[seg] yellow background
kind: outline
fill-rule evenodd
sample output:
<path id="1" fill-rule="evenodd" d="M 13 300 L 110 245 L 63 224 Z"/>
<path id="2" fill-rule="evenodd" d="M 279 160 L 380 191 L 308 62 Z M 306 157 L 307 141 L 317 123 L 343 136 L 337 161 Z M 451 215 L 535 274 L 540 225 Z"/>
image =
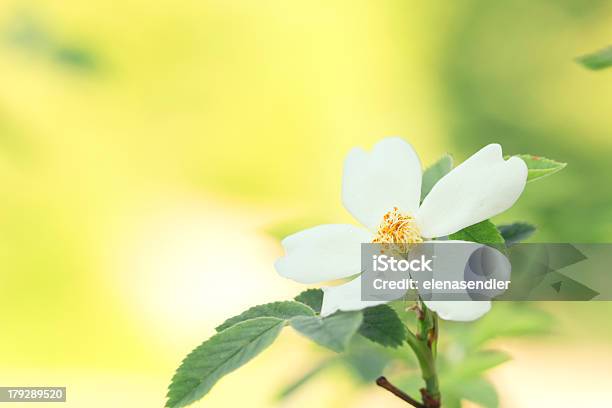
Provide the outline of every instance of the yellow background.
<path id="1" fill-rule="evenodd" d="M 292 296 L 303 288 L 276 275 L 272 265 L 281 248 L 266 230 L 286 222 L 305 227 L 320 222 L 350 220 L 340 205 L 339 191 L 343 157 L 353 145 L 367 148 L 384 136 L 401 135 L 411 142 L 427 165 L 448 150 L 460 161 L 486 143 L 501 142 L 507 153 L 535 153 L 570 162 L 565 172 L 528 187 L 522 200 L 499 220 L 525 219 L 539 224 L 542 240 L 600 242 L 612 237 L 610 177 L 612 145 L 612 71 L 589 72 L 572 61 L 576 56 L 603 47 L 612 35 L 612 7 L 608 2 L 546 1 L 494 5 L 490 2 L 318 1 L 27 1 L 2 0 L 0 8 L 0 385 L 66 385 L 69 407 L 161 407 L 169 380 L 184 355 L 208 336 L 219 322 L 251 305 Z M 611 398 L 609 366 L 610 307 L 605 304 L 545 306 L 560 318 L 555 336 L 502 343 L 517 359 L 491 373 L 506 407 L 563 406 Z M 277 344 L 246 367 L 222 380 L 201 406 L 272 406 L 275 391 L 310 365 L 316 348 L 287 330 Z M 400 406 L 400 402 L 374 388 L 356 389 L 341 372 L 330 372 L 281 406 Z"/>

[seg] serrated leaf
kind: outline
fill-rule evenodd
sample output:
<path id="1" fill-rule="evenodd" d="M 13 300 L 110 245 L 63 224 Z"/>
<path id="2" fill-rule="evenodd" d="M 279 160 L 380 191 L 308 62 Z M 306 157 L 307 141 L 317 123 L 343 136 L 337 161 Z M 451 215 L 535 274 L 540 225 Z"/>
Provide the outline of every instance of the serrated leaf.
<path id="1" fill-rule="evenodd" d="M 500 233 L 492 222 L 488 220 L 486 220 L 463 229 L 453 234 L 449 235 L 449 239 L 454 240 L 460 240 L 486 244 L 504 244 L 504 240 Z"/>
<path id="2" fill-rule="evenodd" d="M 421 190 L 421 201 L 427 196 L 435 184 L 445 175 L 451 171 L 453 164 L 453 160 L 451 156 L 447 154 L 441 158 L 423 172 Z"/>
<path id="3" fill-rule="evenodd" d="M 272 317 L 261 317 L 241 322 L 216 334 L 196 348 L 185 358 L 172 379 L 167 396 L 166 407 L 178 408 L 186 406 L 200 399 L 207 394 L 220 378 L 244 365 L 270 345 L 276 338 L 285 324 L 285 320 Z"/>
<path id="4" fill-rule="evenodd" d="M 515 155 L 526 163 L 528 170 L 527 182 L 529 182 L 551 175 L 563 169 L 567 164 L 543 157 L 527 154 Z"/>
<path id="5" fill-rule="evenodd" d="M 300 302 L 309 306 L 313 310 L 317 313 L 320 313 L 322 305 L 323 297 L 323 291 L 320 289 L 307 289 L 294 298 L 295 301 Z"/>
<path id="6" fill-rule="evenodd" d="M 612 66 L 612 46 L 608 47 L 589 54 L 584 55 L 580 57 L 576 58 L 577 62 L 578 62 L 585 67 L 592 70 L 599 70 L 610 67 Z"/>
<path id="7" fill-rule="evenodd" d="M 406 331 L 405 327 L 394 310 L 385 304 L 367 308 L 363 310 L 363 321 L 359 329 L 359 333 L 363 336 L 372 341 L 387 347 L 397 347 L 402 345 L 406 338 Z"/>
<path id="8" fill-rule="evenodd" d="M 497 227 L 505 242 L 507 247 L 509 247 L 519 242 L 523 241 L 527 239 L 536 231 L 536 227 L 531 224 L 523 222 L 516 222 L 512 224 L 502 225 L 498 225 Z"/>
<path id="9" fill-rule="evenodd" d="M 215 329 L 218 332 L 226 329 L 240 322 L 259 317 L 274 317 L 285 320 L 288 320 L 296 316 L 314 316 L 315 312 L 309 307 L 303 303 L 291 301 L 281 301 L 255 306 L 242 313 L 227 320 Z"/>
<path id="10" fill-rule="evenodd" d="M 325 318 L 298 316 L 290 320 L 291 326 L 297 331 L 317 343 L 334 351 L 339 352 L 344 350 L 353 336 L 357 331 L 362 321 L 362 312 L 340 312 Z"/>

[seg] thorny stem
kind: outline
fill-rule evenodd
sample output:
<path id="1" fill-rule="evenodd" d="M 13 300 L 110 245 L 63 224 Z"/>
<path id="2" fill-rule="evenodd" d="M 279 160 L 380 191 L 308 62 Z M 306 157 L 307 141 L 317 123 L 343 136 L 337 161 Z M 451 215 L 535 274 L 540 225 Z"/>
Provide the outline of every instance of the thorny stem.
<path id="1" fill-rule="evenodd" d="M 417 314 L 417 327 L 418 329 L 416 334 L 407 328 L 407 342 L 415 353 L 421 369 L 422 378 L 425 382 L 425 387 L 420 390 L 423 402 L 418 402 L 388 382 L 385 377 L 380 377 L 377 381 L 378 385 L 388 390 L 400 398 L 418 408 L 440 408 L 441 404 L 441 399 L 435 361 L 436 360 L 438 333 L 438 318 L 436 314 L 427 308 L 423 302 L 419 302 L 414 309 Z"/>

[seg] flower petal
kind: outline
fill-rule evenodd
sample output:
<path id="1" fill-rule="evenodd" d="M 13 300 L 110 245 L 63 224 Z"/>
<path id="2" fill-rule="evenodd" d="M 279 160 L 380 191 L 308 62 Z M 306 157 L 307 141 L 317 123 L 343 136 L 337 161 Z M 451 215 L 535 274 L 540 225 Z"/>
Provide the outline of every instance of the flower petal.
<path id="1" fill-rule="evenodd" d="M 286 251 L 286 255 L 278 259 L 275 263 L 275 267 L 281 276 L 295 280 L 302 283 L 312 283 L 348 277 L 360 273 L 361 269 L 361 243 L 371 242 L 372 236 L 368 231 L 362 228 L 346 224 L 325 224 L 301 231 L 285 238 L 281 243 Z"/>
<path id="2" fill-rule="evenodd" d="M 513 157 L 505 162 L 502 156 L 501 146 L 497 144 L 490 144 L 480 150 L 437 182 L 425 199 L 416 214 L 416 218 L 422 235 L 429 238 L 448 235 L 496 215 L 510 208 L 516 201 L 524 189 L 527 177 L 527 167 L 521 159 Z"/>
<path id="3" fill-rule="evenodd" d="M 344 206 L 353 216 L 372 231 L 376 231 L 385 213 L 392 210 L 395 205 L 402 211 L 414 214 L 418 207 L 420 198 L 421 180 L 421 165 L 418 157 L 411 145 L 402 139 L 394 137 L 384 139 L 377 143 L 370 153 L 358 148 L 351 150 L 345 160 L 343 177 L 342 196 Z"/>
<path id="4" fill-rule="evenodd" d="M 331 287 L 326 287 L 322 288 L 324 293 L 321 311 L 321 316 L 325 317 L 334 313 L 339 310 L 342 311 L 352 311 L 361 310 L 365 308 L 386 303 L 389 301 L 365 301 L 361 300 L 361 275 L 347 283 Z"/>
<path id="5" fill-rule="evenodd" d="M 425 242 L 429 249 L 434 248 L 433 274 L 422 279 L 432 278 L 439 282 L 464 282 L 494 279 L 501 281 L 510 280 L 511 265 L 506 256 L 496 249 L 481 244 L 464 241 L 452 241 L 431 241 Z M 446 290 L 432 290 L 428 291 L 420 290 L 422 296 L 426 299 L 425 304 L 439 315 L 442 319 L 458 321 L 471 321 L 479 318 L 490 310 L 492 303 L 488 300 L 471 300 L 475 299 L 489 299 L 502 293 L 500 290 L 455 290 L 451 292 Z M 459 300 L 445 300 L 451 297 Z"/>

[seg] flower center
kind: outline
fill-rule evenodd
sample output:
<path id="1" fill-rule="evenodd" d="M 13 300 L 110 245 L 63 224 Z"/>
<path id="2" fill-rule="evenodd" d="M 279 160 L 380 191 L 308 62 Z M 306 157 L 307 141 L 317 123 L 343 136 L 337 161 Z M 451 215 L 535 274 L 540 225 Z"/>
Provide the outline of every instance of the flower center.
<path id="1" fill-rule="evenodd" d="M 415 219 L 412 215 L 400 212 L 396 206 L 393 209 L 385 214 L 381 223 L 378 228 L 376 235 L 372 242 L 382 244 L 402 244 L 399 249 L 406 253 L 412 244 L 422 243 L 423 241 Z"/>

